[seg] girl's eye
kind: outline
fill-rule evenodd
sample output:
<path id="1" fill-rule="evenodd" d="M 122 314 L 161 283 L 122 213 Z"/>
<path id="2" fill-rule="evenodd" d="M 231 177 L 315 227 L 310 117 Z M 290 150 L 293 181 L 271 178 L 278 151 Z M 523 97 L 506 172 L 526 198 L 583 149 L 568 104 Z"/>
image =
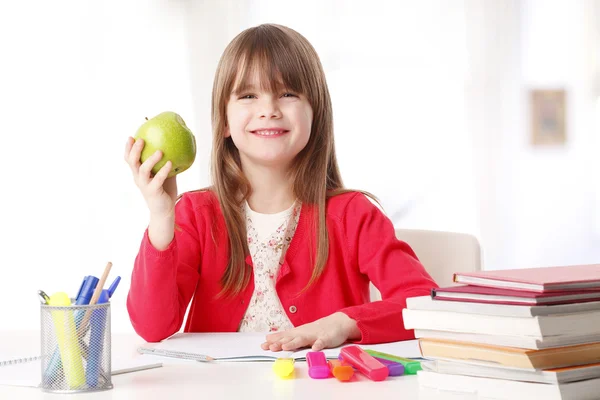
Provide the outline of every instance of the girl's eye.
<path id="1" fill-rule="evenodd" d="M 246 94 L 239 97 L 240 100 L 248 99 L 252 99 L 257 97 L 256 95 L 252 94 Z M 282 95 L 281 97 L 287 98 L 298 97 L 296 94 L 288 92 L 287 92 L 283 94 Z"/>

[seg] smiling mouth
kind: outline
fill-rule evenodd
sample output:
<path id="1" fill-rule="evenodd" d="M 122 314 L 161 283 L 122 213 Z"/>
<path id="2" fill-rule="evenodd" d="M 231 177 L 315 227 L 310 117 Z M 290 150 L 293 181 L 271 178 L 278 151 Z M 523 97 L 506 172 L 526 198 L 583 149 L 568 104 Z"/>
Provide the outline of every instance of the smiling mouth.
<path id="1" fill-rule="evenodd" d="M 277 137 L 289 132 L 289 130 L 285 130 L 277 129 L 275 130 L 261 130 L 249 131 L 253 134 L 263 137 Z"/>

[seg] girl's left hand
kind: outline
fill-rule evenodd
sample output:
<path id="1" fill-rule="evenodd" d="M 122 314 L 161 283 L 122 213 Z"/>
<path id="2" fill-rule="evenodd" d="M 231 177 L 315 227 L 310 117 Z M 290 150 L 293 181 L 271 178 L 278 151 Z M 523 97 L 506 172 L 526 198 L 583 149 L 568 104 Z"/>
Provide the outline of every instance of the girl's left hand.
<path id="1" fill-rule="evenodd" d="M 336 347 L 351 339 L 359 339 L 361 334 L 355 321 L 342 312 L 337 312 L 328 316 L 315 321 L 286 331 L 270 334 L 266 336 L 266 342 L 261 345 L 263 350 L 278 351 L 290 351 L 305 347 L 311 347 L 313 351 L 319 351 L 325 348 Z"/>

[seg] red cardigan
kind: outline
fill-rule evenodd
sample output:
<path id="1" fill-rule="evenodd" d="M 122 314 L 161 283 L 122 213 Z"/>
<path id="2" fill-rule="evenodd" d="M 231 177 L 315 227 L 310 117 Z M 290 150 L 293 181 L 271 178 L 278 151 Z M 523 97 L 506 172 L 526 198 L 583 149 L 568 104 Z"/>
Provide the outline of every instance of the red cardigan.
<path id="1" fill-rule="evenodd" d="M 330 198 L 327 203 L 326 220 L 329 237 L 329 255 L 325 269 L 319 280 L 304 292 L 300 293 L 310 279 L 313 267 L 309 259 L 310 249 L 316 254 L 315 233 L 309 226 L 316 208 L 303 204 L 297 228 L 276 281 L 276 290 L 287 315 L 294 326 L 305 324 L 339 311 L 343 312 L 356 321 L 362 336 L 358 343 L 376 343 L 402 340 L 414 338 L 414 332 L 405 330 L 402 317 L 407 297 L 427 295 L 436 284 L 425 270 L 408 244 L 397 239 L 391 221 L 361 193 L 352 192 Z M 253 274 L 246 289 L 234 298 L 216 298 L 221 288 L 219 281 L 226 267 L 228 258 L 228 240 L 224 220 L 217 198 L 211 191 L 185 193 L 175 206 L 176 223 L 180 228 L 166 250 L 159 251 L 151 245 L 146 228 L 134 266 L 126 306 L 134 329 L 147 342 L 161 341 L 180 330 L 188 304 L 192 301 L 184 332 L 237 332 L 254 289 Z M 369 302 L 369 280 L 381 291 L 383 301 Z M 210 233 L 213 226 L 217 227 L 214 239 Z M 252 261 L 249 255 L 246 261 L 251 265 Z"/>

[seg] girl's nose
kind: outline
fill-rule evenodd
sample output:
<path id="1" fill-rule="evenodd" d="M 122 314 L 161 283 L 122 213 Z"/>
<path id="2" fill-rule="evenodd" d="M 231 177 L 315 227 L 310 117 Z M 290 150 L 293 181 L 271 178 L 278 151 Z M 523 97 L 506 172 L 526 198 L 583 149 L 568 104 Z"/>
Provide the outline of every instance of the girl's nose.
<path id="1" fill-rule="evenodd" d="M 281 111 L 278 106 L 277 101 L 272 99 L 266 99 L 261 103 L 261 107 L 259 111 L 260 117 L 262 119 L 281 118 Z"/>

